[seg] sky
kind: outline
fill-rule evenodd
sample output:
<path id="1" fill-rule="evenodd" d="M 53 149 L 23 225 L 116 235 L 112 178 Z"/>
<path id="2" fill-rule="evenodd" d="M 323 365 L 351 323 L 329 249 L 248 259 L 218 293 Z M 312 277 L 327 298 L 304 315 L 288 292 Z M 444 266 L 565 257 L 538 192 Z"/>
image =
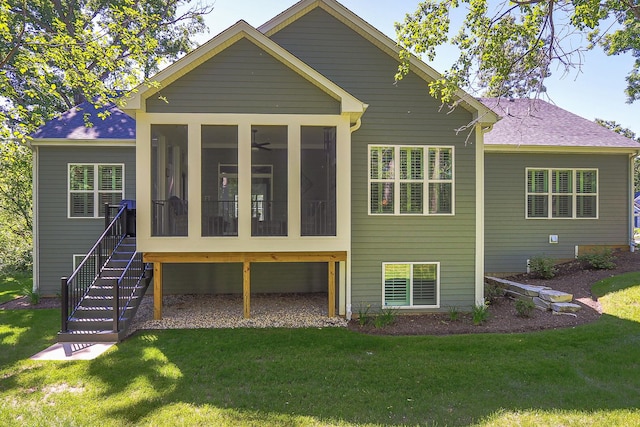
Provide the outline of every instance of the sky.
<path id="1" fill-rule="evenodd" d="M 545 99 L 560 107 L 590 120 L 597 118 L 614 121 L 633 131 L 640 137 L 640 101 L 627 105 L 624 90 L 626 84 L 625 77 L 633 64 L 633 57 L 629 54 L 611 57 L 604 54 L 600 48 L 586 53 L 581 70 L 574 70 L 567 74 L 552 68 L 552 75 L 545 83 L 547 90 Z M 253 26 L 258 27 L 296 3 L 296 0 L 200 0 L 204 3 L 213 4 L 215 10 L 205 18 L 210 32 L 199 36 L 196 41 L 201 44 L 241 19 Z M 346 7 L 391 38 L 395 40 L 394 24 L 403 20 L 406 13 L 413 12 L 420 0 L 338 0 Z M 445 49 L 439 52 L 435 60 L 428 64 L 436 70 L 442 72 L 448 68 L 455 59 L 453 51 Z"/>

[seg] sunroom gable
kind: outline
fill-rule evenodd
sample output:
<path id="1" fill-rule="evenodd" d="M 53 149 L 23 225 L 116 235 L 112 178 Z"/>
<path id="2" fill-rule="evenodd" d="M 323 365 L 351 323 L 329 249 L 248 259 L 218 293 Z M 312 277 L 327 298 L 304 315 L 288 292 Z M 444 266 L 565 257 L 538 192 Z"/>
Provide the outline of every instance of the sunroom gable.
<path id="1" fill-rule="evenodd" d="M 271 39 L 275 34 L 311 12 L 321 9 L 363 37 L 379 49 L 397 61 L 399 60 L 399 48 L 396 42 L 335 0 L 300 0 L 300 1 L 259 27 L 257 29 Z M 473 114 L 478 123 L 484 126 L 489 126 L 499 120 L 499 116 L 462 89 L 456 91 L 454 104 L 458 105 Z M 441 74 L 417 57 L 412 54 L 409 61 L 411 71 L 425 81 L 430 82 L 441 78 Z"/>
<path id="2" fill-rule="evenodd" d="M 243 21 L 239 22 L 158 74 L 152 79 L 160 88 L 156 88 L 140 85 L 122 109 L 135 118 L 136 111 L 184 113 L 253 113 L 284 114 L 288 113 L 329 114 L 348 114 L 352 122 L 356 122 L 368 106 L 357 99 Z"/>

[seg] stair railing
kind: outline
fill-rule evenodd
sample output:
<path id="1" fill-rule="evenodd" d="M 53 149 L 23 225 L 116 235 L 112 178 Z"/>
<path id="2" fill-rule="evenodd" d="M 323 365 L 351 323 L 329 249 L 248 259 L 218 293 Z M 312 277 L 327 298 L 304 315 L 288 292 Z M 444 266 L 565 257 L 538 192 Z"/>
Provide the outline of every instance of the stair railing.
<path id="1" fill-rule="evenodd" d="M 136 291 L 136 288 L 144 277 L 145 271 L 141 253 L 136 252 L 129 261 L 120 277 L 118 278 L 117 283 L 113 290 L 113 332 L 118 332 L 124 328 L 120 323 L 123 318 Z"/>
<path id="2" fill-rule="evenodd" d="M 83 297 L 87 294 L 88 290 L 100 275 L 104 266 L 116 248 L 126 236 L 127 230 L 127 205 L 113 206 L 105 204 L 105 230 L 84 258 L 69 277 L 61 277 L 61 332 L 68 333 L 68 319 L 72 316 Z M 109 212 L 113 209 L 119 209 L 111 221 Z"/>

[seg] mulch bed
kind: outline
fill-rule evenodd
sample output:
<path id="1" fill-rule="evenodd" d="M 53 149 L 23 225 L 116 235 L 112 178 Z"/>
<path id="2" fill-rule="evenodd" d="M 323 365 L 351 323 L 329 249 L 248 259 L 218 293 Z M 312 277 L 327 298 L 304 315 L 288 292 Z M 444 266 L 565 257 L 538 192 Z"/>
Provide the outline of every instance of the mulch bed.
<path id="1" fill-rule="evenodd" d="M 604 278 L 634 271 L 640 271 L 640 253 L 618 252 L 615 259 L 616 267 L 611 270 L 589 270 L 582 262 L 574 261 L 559 265 L 558 272 L 554 278 L 547 280 L 540 279 L 530 274 L 524 274 L 513 276 L 507 279 L 527 284 L 547 286 L 555 290 L 566 292 L 574 295 L 574 302 L 583 306 L 576 316 L 564 315 L 554 315 L 550 312 L 535 310 L 530 318 L 517 317 L 514 301 L 506 297 L 499 298 L 489 306 L 489 319 L 481 325 L 474 325 L 470 313 L 460 313 L 458 320 L 450 321 L 450 314 L 397 315 L 393 324 L 378 328 L 372 325 L 360 326 L 357 318 L 348 323 L 349 330 L 376 335 L 434 335 L 529 332 L 550 329 L 567 328 L 593 322 L 601 316 L 600 304 L 593 298 L 590 291 L 593 284 Z M 60 308 L 60 298 L 41 298 L 37 305 L 32 305 L 27 297 L 21 297 L 0 305 L 0 310 Z"/>
<path id="2" fill-rule="evenodd" d="M 489 319 L 481 325 L 473 325 L 471 314 L 461 313 L 459 319 L 451 322 L 449 314 L 397 315 L 393 324 L 378 329 L 373 325 L 360 326 L 359 321 L 355 319 L 349 322 L 348 328 L 354 331 L 378 335 L 440 335 L 490 333 L 511 333 L 528 332 L 551 329 L 568 328 L 597 321 L 601 314 L 600 305 L 591 294 L 591 287 L 599 280 L 628 272 L 640 271 L 640 252 L 618 252 L 615 258 L 616 268 L 609 270 L 592 270 L 577 260 L 558 265 L 558 272 L 554 278 L 545 280 L 530 274 L 525 274 L 509 277 L 509 280 L 532 285 L 547 286 L 555 290 L 566 292 L 574 295 L 574 302 L 583 307 L 575 316 L 567 315 L 555 315 L 550 312 L 535 310 L 530 318 L 518 317 L 513 299 L 502 297 L 489 306 Z"/>

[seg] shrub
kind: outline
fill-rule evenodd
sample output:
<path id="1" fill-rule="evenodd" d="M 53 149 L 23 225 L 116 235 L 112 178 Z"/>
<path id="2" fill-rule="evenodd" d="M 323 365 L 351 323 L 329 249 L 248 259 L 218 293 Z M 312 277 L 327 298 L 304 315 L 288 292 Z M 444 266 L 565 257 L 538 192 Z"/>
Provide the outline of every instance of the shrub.
<path id="1" fill-rule="evenodd" d="M 364 326 L 368 324 L 371 320 L 371 318 L 369 312 L 371 308 L 371 304 L 367 304 L 366 306 L 361 303 L 359 306 L 358 311 L 358 322 L 360 326 Z"/>
<path id="2" fill-rule="evenodd" d="M 505 292 L 504 288 L 494 284 L 487 284 L 485 287 L 485 298 L 489 303 L 489 304 L 493 303 L 500 298 L 504 296 Z"/>
<path id="3" fill-rule="evenodd" d="M 459 313 L 460 315 L 458 308 L 455 306 L 450 306 L 448 307 L 449 319 L 452 321 L 457 321 L 459 318 Z"/>
<path id="4" fill-rule="evenodd" d="M 593 269 L 603 270 L 608 269 L 614 269 L 616 266 L 614 262 L 614 257 L 613 252 L 610 248 L 605 248 L 599 251 L 596 251 L 585 254 L 578 257 L 578 261 L 585 262 Z"/>
<path id="5" fill-rule="evenodd" d="M 532 316 L 533 310 L 535 309 L 535 305 L 532 301 L 528 299 L 524 300 L 525 299 L 520 299 L 516 301 L 515 306 L 517 314 L 520 317 L 528 318 Z"/>
<path id="6" fill-rule="evenodd" d="M 555 267 L 555 263 L 553 258 L 548 257 L 544 256 L 536 256 L 530 259 L 530 271 L 535 274 L 544 279 L 550 279 L 554 277 L 557 271 Z"/>
<path id="7" fill-rule="evenodd" d="M 379 314 L 375 316 L 374 323 L 374 327 L 378 328 L 382 328 L 386 326 L 392 325 L 395 321 L 396 317 L 396 310 L 391 308 L 382 308 Z"/>
<path id="8" fill-rule="evenodd" d="M 487 320 L 489 315 L 488 310 L 488 305 L 485 300 L 482 304 L 478 304 L 472 307 L 472 319 L 474 325 L 481 325 Z"/>

